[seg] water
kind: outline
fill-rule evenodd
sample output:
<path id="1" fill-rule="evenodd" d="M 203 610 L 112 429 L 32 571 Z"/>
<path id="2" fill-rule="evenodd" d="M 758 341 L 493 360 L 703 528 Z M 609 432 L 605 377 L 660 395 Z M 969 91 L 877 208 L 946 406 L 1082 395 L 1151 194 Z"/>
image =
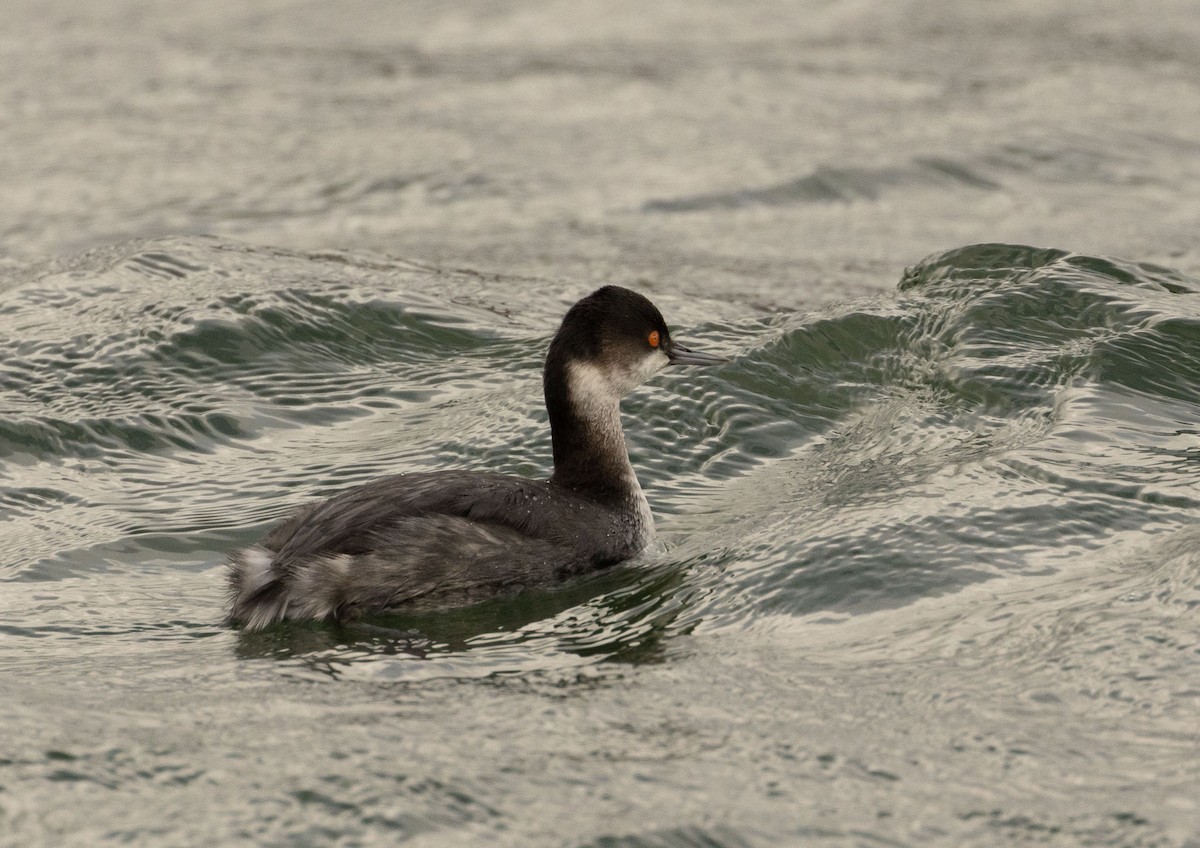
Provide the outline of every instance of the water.
<path id="1" fill-rule="evenodd" d="M 0 40 L 0 185 L 0 746 L 0 844 L 749 846 L 770 845 L 1200 845 L 1200 487 L 1200 333 L 1198 15 L 1187 3 L 1103 7 L 837 3 L 637 6 L 377 4 L 366 0 L 338 12 L 301 4 L 168 6 L 11 4 Z M 538 477 L 550 466 L 538 372 L 548 340 L 567 306 L 600 280 L 630 284 L 654 297 L 679 339 L 733 358 L 729 365 L 660 376 L 624 404 L 629 448 L 658 520 L 660 544 L 640 560 L 555 589 L 440 615 L 392 616 L 341 628 L 297 623 L 250 636 L 221 627 L 223 556 L 305 501 L 394 470 L 478 467 Z"/>

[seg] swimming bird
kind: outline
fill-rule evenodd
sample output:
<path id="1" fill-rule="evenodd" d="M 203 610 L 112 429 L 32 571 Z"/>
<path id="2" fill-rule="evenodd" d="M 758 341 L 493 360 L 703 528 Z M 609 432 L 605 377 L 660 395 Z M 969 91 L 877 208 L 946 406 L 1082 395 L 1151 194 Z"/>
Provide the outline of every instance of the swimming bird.
<path id="1" fill-rule="evenodd" d="M 618 404 L 633 389 L 669 365 L 714 365 L 728 360 L 691 350 L 673 340 L 659 310 L 644 296 L 619 286 L 604 286 L 571 306 L 548 349 L 542 383 L 552 438 L 553 474 L 544 481 L 480 471 L 439 471 L 386 476 L 301 508 L 254 545 L 232 553 L 228 560 L 229 622 L 254 631 L 286 619 L 343 620 L 383 610 L 427 610 L 460 606 L 553 583 L 626 560 L 638 554 L 653 538 L 653 518 L 628 456 Z"/>

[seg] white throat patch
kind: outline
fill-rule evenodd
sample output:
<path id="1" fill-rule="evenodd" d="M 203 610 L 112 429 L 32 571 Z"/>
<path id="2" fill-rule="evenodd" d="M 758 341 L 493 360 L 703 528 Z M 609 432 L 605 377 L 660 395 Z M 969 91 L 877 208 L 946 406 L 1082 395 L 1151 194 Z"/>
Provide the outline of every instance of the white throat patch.
<path id="1" fill-rule="evenodd" d="M 618 406 L 623 394 L 610 380 L 607 372 L 592 363 L 573 362 L 567 367 L 569 398 L 577 413 L 586 418 L 596 418 L 603 417 Z"/>
<path id="2" fill-rule="evenodd" d="M 568 365 L 567 377 L 571 403 L 576 414 L 594 426 L 599 442 L 598 447 L 620 458 L 623 464 L 623 474 L 630 485 L 636 513 L 640 545 L 648 544 L 654 534 L 653 516 L 646 498 L 629 461 L 620 420 L 619 404 L 622 397 L 646 379 L 664 368 L 669 362 L 666 354 L 644 358 L 642 365 L 642 374 L 615 374 L 620 383 L 614 386 L 613 373 L 590 363 L 573 362 Z"/>
<path id="3" fill-rule="evenodd" d="M 591 409 L 597 409 L 618 404 L 624 396 L 669 365 L 669 358 L 660 350 L 635 362 L 632 368 L 603 368 L 594 363 L 575 361 L 568 365 L 568 384 L 573 402 L 581 413 Z"/>
<path id="4" fill-rule="evenodd" d="M 627 392 L 621 384 L 614 385 L 614 372 L 599 367 L 594 364 L 575 361 L 569 364 L 567 371 L 567 388 L 571 405 L 576 415 L 591 427 L 599 449 L 620 456 L 627 466 L 628 462 L 620 416 L 620 400 Z M 632 467 L 628 472 L 633 476 Z"/>

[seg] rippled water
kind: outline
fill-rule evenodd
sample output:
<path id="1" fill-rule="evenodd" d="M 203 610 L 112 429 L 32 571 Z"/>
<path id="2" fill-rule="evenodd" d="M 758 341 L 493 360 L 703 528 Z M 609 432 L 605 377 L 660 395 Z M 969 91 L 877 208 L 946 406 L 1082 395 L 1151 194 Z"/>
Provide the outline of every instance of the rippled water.
<path id="1" fill-rule="evenodd" d="M 1057 2 L 580 3 L 576 0 L 341 4 L 12 0 L 0 37 L 0 845 L 391 845 L 732 846 L 1200 846 L 1200 251 L 1200 15 L 1188 0 Z M 388 472 L 459 467 L 544 476 L 551 461 L 538 373 L 546 345 L 569 303 L 604 281 L 631 285 L 655 299 L 679 339 L 731 357 L 729 365 L 661 375 L 623 404 L 630 450 L 658 520 L 659 545 L 638 560 L 558 588 L 439 615 L 384 617 L 344 627 L 293 624 L 250 636 L 222 627 L 222 557 L 301 503 Z"/>
<path id="2" fill-rule="evenodd" d="M 608 825 L 650 844 L 753 843 L 846 794 L 862 828 L 933 805 L 942 831 L 955 834 L 1071 832 L 1111 844 L 1176 835 L 1194 810 L 1200 647 L 1193 624 L 1200 593 L 1196 474 L 1200 460 L 1200 282 L 1166 269 L 1032 248 L 984 244 L 935 255 L 907 271 L 896 292 L 808 313 L 756 315 L 718 304 L 659 298 L 678 335 L 734 357 L 727 367 L 660 377 L 624 405 L 632 454 L 659 519 L 660 547 L 638 561 L 555 590 L 441 615 L 397 617 L 340 628 L 299 624 L 247 636 L 221 627 L 221 551 L 251 540 L 296 504 L 391 470 L 460 466 L 545 474 L 550 452 L 537 380 L 544 347 L 572 293 L 550 291 L 532 303 L 478 288 L 476 278 L 392 261 L 262 250 L 212 238 L 129 243 L 10 275 L 4 284 L 0 424 L 5 592 L 0 660 L 10 712 L 6 818 L 24 835 L 53 834 L 56 821 L 77 840 L 256 836 L 267 841 L 397 834 L 591 832 L 632 803 L 658 812 L 667 830 L 632 820 Z M 591 809 L 571 824 L 554 808 L 576 796 Z M 163 811 L 125 820 L 112 798 Z"/>

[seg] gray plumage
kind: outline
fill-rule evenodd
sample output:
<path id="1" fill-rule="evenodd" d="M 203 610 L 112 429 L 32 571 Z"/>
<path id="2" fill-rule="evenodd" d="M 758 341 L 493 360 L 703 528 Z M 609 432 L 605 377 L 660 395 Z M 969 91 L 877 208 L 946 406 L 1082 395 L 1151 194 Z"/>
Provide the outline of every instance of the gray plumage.
<path id="1" fill-rule="evenodd" d="M 231 619 L 255 630 L 286 618 L 342 619 L 391 608 L 418 610 L 465 605 L 532 586 L 548 584 L 635 556 L 653 529 L 644 525 L 637 504 L 602 506 L 556 484 L 486 473 L 462 471 L 401 475 L 379 479 L 320 503 L 306 506 L 273 531 L 258 545 L 233 553 L 230 564 Z"/>

